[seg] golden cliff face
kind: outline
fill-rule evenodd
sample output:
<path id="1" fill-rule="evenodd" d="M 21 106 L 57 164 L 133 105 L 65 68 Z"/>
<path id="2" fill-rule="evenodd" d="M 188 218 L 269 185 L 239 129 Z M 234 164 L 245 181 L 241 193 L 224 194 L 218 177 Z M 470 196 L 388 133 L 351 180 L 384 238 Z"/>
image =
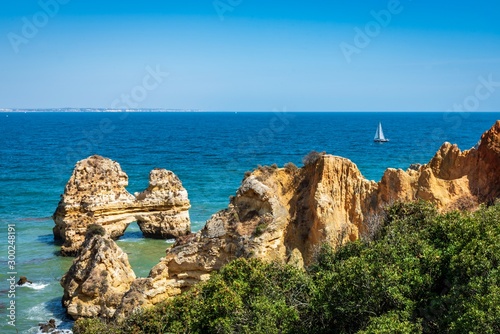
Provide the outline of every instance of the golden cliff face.
<path id="1" fill-rule="evenodd" d="M 92 156 L 77 163 L 70 179 L 66 185 L 64 193 L 53 216 L 55 224 L 53 231 L 54 237 L 64 242 L 61 248 L 62 255 L 76 255 L 84 240 L 87 227 L 92 224 L 102 225 L 110 237 L 115 239 L 121 236 L 131 222 L 137 221 L 144 235 L 148 237 L 161 238 L 177 237 L 188 234 L 190 230 L 190 223 L 188 210 L 190 206 L 187 193 L 180 181 L 172 172 L 162 169 L 156 169 L 150 172 L 149 185 L 145 191 L 134 196 L 125 189 L 128 184 L 128 177 L 121 169 L 119 164 L 109 159 L 98 156 Z"/>
<path id="2" fill-rule="evenodd" d="M 261 167 L 245 178 L 228 208 L 213 215 L 202 230 L 197 233 L 178 238 L 175 244 L 167 250 L 166 255 L 151 271 L 148 277 L 134 280 L 114 316 L 125 316 L 138 307 L 147 307 L 180 293 L 198 282 L 208 279 L 211 273 L 237 257 L 255 257 L 267 260 L 276 260 L 303 266 L 311 262 L 318 247 L 325 242 L 335 246 L 370 233 L 380 216 L 385 206 L 395 201 L 410 201 L 420 199 L 431 201 L 442 211 L 457 208 L 473 208 L 479 203 L 490 201 L 500 196 L 500 120 L 482 136 L 479 148 L 461 152 L 456 146 L 445 143 L 428 164 L 407 171 L 388 169 L 380 182 L 366 180 L 352 161 L 343 158 L 329 155 L 318 156 L 300 170 L 291 166 L 285 168 Z"/>
<path id="3" fill-rule="evenodd" d="M 463 152 L 455 145 L 444 143 L 429 163 L 420 167 L 417 171 L 411 170 L 407 171 L 388 169 L 379 183 L 378 202 L 384 204 L 399 200 L 404 201 L 422 199 L 433 202 L 441 210 L 474 208 L 478 203 L 489 202 L 500 196 L 500 121 L 497 121 L 491 129 L 483 134 L 477 147 Z"/>

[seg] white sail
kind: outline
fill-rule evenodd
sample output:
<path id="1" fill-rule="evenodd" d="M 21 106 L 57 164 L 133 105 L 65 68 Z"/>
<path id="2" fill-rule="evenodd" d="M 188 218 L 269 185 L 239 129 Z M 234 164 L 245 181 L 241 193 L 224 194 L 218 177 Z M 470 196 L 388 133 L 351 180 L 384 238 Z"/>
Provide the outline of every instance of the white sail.
<path id="1" fill-rule="evenodd" d="M 379 124 L 377 131 L 378 131 L 378 139 L 385 140 L 385 139 L 382 128 L 380 121 Z"/>
<path id="2" fill-rule="evenodd" d="M 382 126 L 381 127 L 381 122 L 379 122 L 374 139 L 374 141 L 379 142 L 386 142 L 390 140 L 386 139 L 383 133 Z"/>

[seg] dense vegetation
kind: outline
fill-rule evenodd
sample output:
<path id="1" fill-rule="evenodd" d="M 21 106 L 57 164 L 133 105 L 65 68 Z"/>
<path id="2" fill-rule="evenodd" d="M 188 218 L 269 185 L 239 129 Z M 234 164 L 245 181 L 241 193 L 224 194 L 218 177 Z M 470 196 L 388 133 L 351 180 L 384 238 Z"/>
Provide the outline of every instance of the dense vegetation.
<path id="1" fill-rule="evenodd" d="M 199 285 L 179 297 L 148 310 L 137 313 L 120 324 L 108 324 L 95 319 L 77 321 L 74 328 L 75 334 L 109 333 L 349 333 L 500 333 L 500 203 L 471 213 L 454 212 L 442 215 L 426 202 L 396 204 L 387 210 L 385 223 L 372 240 L 352 242 L 335 251 L 326 245 L 318 252 L 317 261 L 305 272 L 286 265 L 241 259 L 229 264 L 207 282 Z"/>

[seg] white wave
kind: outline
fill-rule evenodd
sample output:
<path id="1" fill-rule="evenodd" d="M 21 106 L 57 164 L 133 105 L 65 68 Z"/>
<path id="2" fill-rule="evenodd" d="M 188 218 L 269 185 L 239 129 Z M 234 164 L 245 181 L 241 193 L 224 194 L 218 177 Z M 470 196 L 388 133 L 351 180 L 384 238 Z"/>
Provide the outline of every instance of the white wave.
<path id="1" fill-rule="evenodd" d="M 142 239 L 136 238 L 130 238 L 124 237 L 126 238 L 122 238 L 116 241 L 119 243 L 142 243 L 147 242 L 143 237 Z"/>
<path id="2" fill-rule="evenodd" d="M 34 322 L 39 321 L 41 320 L 39 319 L 45 319 L 48 315 L 49 317 L 52 315 L 47 313 L 44 305 L 43 303 L 34 306 L 29 309 L 28 314 L 29 314 L 26 318 L 26 319 Z"/>
<path id="3" fill-rule="evenodd" d="M 52 304 L 56 302 L 45 302 L 34 306 L 29 309 L 27 313 L 30 314 L 24 319 L 28 320 L 33 324 L 38 326 L 29 328 L 28 334 L 35 334 L 42 333 L 40 329 L 40 323 L 46 323 L 50 319 L 55 319 L 57 328 L 53 333 L 73 334 L 72 333 L 71 329 L 73 325 L 73 321 L 63 320 L 64 316 L 60 314 L 55 313 L 49 309 L 50 304 Z"/>
<path id="4" fill-rule="evenodd" d="M 67 329 L 63 329 L 58 327 L 58 328 L 48 333 L 66 334 L 73 334 L 73 332 L 71 330 Z M 37 334 L 43 334 L 43 333 L 40 328 L 40 326 L 36 326 L 38 327 L 32 327 L 29 331 L 28 333 Z"/>
<path id="5" fill-rule="evenodd" d="M 41 290 L 48 286 L 50 284 L 46 283 L 26 283 L 17 287 L 24 288 L 30 288 L 34 290 Z"/>
<path id="6" fill-rule="evenodd" d="M 166 239 L 165 242 L 168 243 L 175 243 L 175 239 Z"/>

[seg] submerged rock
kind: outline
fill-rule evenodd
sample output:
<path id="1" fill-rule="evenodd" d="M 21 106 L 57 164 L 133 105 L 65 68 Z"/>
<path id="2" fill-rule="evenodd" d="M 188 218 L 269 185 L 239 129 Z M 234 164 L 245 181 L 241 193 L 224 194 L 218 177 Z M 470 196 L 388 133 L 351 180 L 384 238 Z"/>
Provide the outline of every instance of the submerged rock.
<path id="1" fill-rule="evenodd" d="M 53 231 L 55 238 L 64 241 L 61 250 L 61 255 L 76 255 L 84 240 L 87 227 L 92 224 L 98 224 L 103 226 L 108 236 L 115 239 L 123 235 L 130 222 L 138 221 L 139 225 L 145 236 L 159 238 L 173 238 L 188 234 L 190 230 L 189 209 L 190 205 L 187 194 L 180 181 L 172 172 L 162 169 L 156 169 L 150 172 L 150 183 L 148 188 L 136 198 L 125 189 L 128 184 L 128 177 L 117 162 L 95 155 L 78 162 L 75 167 L 72 176 L 66 185 L 64 193 L 53 216 L 55 224 Z"/>
<path id="2" fill-rule="evenodd" d="M 55 333 L 55 332 L 57 328 L 56 324 L 55 319 L 51 319 L 46 323 L 39 323 L 39 328 L 42 334 L 43 333 Z"/>
<path id="3" fill-rule="evenodd" d="M 18 280 L 17 285 L 21 286 L 27 283 L 33 284 L 32 283 L 32 281 L 28 280 L 27 277 L 23 276 L 20 276 L 20 279 Z"/>
<path id="4" fill-rule="evenodd" d="M 179 294 L 193 285 L 210 277 L 210 273 L 236 258 L 243 257 L 286 262 L 299 266 L 310 264 L 318 248 L 325 242 L 335 247 L 364 235 L 369 235 L 380 222 L 384 207 L 395 201 L 411 201 L 421 199 L 431 201 L 442 211 L 453 209 L 466 198 L 473 198 L 472 208 L 479 203 L 492 200 L 500 196 L 500 120 L 482 138 L 478 148 L 462 152 L 455 146 L 445 143 L 428 164 L 406 171 L 388 168 L 380 182 L 366 180 L 354 163 L 347 159 L 330 155 L 319 155 L 300 169 L 286 168 L 260 167 L 245 178 L 227 208 L 213 215 L 201 231 L 178 238 L 173 246 L 166 251 L 166 255 L 151 271 L 148 277 L 137 279 L 131 283 L 130 287 L 113 313 L 115 317 L 126 317 L 138 307 L 147 307 Z M 102 309 L 100 315 L 110 315 Z M 86 316 L 81 312 L 72 316 Z M 81 270 L 88 270 L 83 264 Z"/>

